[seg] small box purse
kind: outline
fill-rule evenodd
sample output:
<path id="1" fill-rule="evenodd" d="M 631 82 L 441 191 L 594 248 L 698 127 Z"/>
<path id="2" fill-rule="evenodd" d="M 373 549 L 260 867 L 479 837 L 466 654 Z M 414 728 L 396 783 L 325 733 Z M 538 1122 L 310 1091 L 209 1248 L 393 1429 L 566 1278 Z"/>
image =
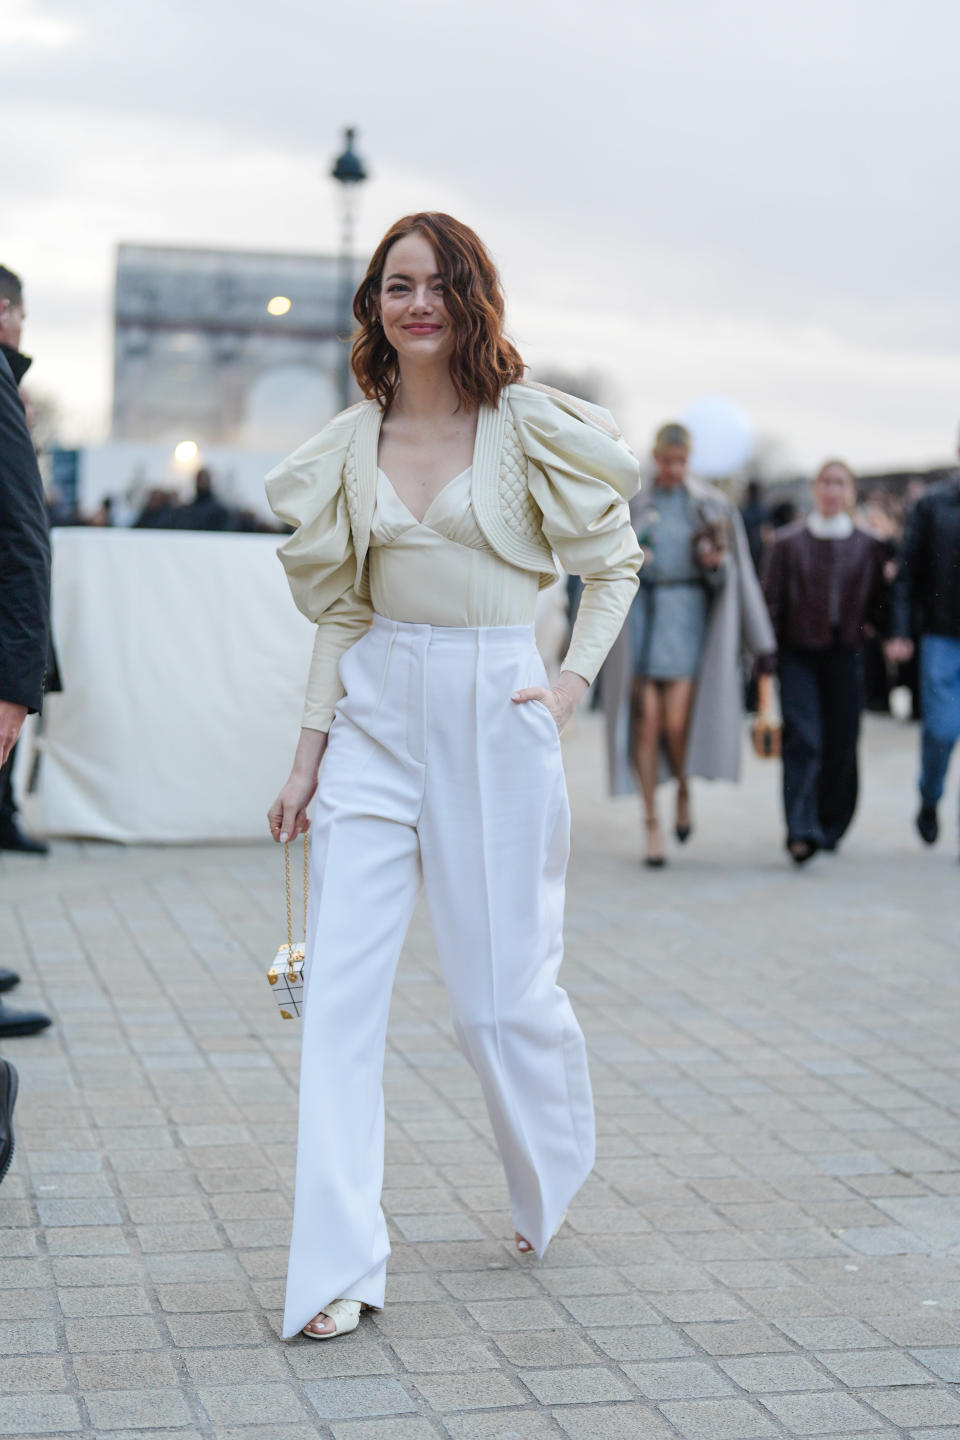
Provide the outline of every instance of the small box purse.
<path id="1" fill-rule="evenodd" d="M 730 549 L 731 536 L 730 525 L 725 515 L 717 513 L 701 504 L 696 504 L 696 518 L 697 522 L 690 536 L 691 560 L 696 567 L 702 566 L 701 553 L 704 548 L 715 550 L 720 556 L 725 557 Z"/>
<path id="2" fill-rule="evenodd" d="M 294 942 L 293 935 L 289 843 L 284 843 L 284 876 L 287 930 L 287 943 L 279 947 L 274 960 L 267 973 L 267 978 L 284 1020 L 301 1017 L 303 992 L 303 969 L 305 958 L 305 939 Z M 304 862 L 304 936 L 306 933 L 306 925 L 309 879 L 309 836 L 305 833 L 303 846 Z"/>

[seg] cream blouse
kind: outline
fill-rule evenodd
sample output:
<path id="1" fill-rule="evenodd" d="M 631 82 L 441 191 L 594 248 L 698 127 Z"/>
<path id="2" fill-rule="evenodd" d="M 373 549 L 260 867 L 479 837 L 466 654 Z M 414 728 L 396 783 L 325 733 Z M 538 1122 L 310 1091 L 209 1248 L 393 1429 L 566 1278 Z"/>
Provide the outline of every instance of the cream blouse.
<path id="1" fill-rule="evenodd" d="M 296 529 L 278 549 L 298 608 L 317 624 L 302 720 L 303 727 L 326 732 L 343 691 L 338 672 L 340 657 L 368 630 L 374 611 L 399 621 L 466 627 L 531 623 L 538 590 L 555 579 L 554 555 L 566 571 L 583 577 L 585 585 L 563 667 L 592 682 L 620 630 L 636 589 L 641 553 L 626 501 L 637 490 L 638 464 L 606 412 L 590 411 L 583 402 L 527 384 L 514 384 L 493 407 L 481 407 L 472 465 L 440 491 L 419 523 L 376 465 L 381 414 L 375 402 L 364 402 L 341 414 L 267 475 L 267 492 L 275 514 Z"/>
<path id="2" fill-rule="evenodd" d="M 388 619 L 441 626 L 471 627 L 525 625 L 533 620 L 539 584 L 537 575 L 506 563 L 491 549 L 480 531 L 473 512 L 470 493 L 471 468 L 450 481 L 435 497 L 421 521 L 417 521 L 382 470 L 378 472 L 376 503 L 371 525 L 369 582 L 373 610 Z"/>

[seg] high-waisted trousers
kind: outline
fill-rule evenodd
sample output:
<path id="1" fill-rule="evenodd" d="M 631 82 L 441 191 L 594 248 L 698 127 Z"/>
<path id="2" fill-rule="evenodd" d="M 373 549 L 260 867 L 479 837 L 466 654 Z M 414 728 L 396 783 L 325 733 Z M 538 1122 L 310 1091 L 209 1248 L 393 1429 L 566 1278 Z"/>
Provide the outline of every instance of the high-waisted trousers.
<path id="1" fill-rule="evenodd" d="M 459 1044 L 478 1077 L 506 1174 L 513 1224 L 540 1255 L 594 1163 L 594 1121 L 584 1039 L 557 975 L 560 964 L 569 814 L 557 728 L 545 705 L 510 701 L 513 690 L 547 682 L 531 627 L 454 628 L 394 622 L 376 615 L 371 630 L 344 655 L 339 668 L 346 694 L 337 706 L 320 772 L 312 829 L 311 896 L 308 917 L 295 1201 L 283 1333 L 292 1337 L 332 1299 L 347 1298 L 382 1307 L 389 1242 L 381 1205 L 384 1139 L 383 1067 L 388 1011 L 395 969 L 422 878 Z"/>

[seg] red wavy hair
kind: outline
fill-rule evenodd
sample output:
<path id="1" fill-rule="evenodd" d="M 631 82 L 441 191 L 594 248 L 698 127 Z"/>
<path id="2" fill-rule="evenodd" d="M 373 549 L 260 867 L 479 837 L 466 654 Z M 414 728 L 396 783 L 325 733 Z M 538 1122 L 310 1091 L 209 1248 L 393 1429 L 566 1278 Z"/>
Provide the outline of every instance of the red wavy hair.
<path id="1" fill-rule="evenodd" d="M 360 327 L 353 339 L 351 365 L 358 384 L 366 399 L 374 398 L 386 410 L 395 394 L 399 380 L 397 353 L 387 339 L 380 318 L 379 296 L 388 252 L 394 243 L 417 231 L 432 245 L 444 287 L 444 303 L 455 328 L 455 348 L 450 361 L 450 376 L 462 405 L 496 404 L 504 387 L 521 379 L 525 368 L 519 353 L 503 332 L 504 298 L 497 270 L 483 243 L 470 228 L 445 213 L 421 211 L 398 220 L 380 240 L 354 298 L 353 310 Z"/>

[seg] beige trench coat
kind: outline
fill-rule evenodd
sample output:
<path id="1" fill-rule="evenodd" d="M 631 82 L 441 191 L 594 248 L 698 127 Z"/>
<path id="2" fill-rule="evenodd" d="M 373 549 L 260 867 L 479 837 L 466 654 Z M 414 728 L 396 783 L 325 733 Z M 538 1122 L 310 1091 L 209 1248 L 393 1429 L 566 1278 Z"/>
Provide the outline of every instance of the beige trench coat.
<path id="1" fill-rule="evenodd" d="M 738 510 L 718 488 L 689 476 L 685 483 L 692 498 L 707 519 L 725 518 L 732 539 L 725 563 L 726 577 L 713 593 L 695 692 L 688 755 L 688 775 L 709 779 L 739 780 L 744 722 L 741 656 L 744 652 L 752 659 L 773 653 L 777 646 Z M 633 677 L 629 624 L 624 625 L 601 672 L 601 696 L 605 715 L 608 764 L 611 794 L 625 794 L 637 789 L 629 752 L 629 704 Z M 652 485 L 634 498 L 629 509 L 638 534 L 642 532 L 644 511 L 654 502 Z M 664 765 L 663 779 L 671 773 Z"/>

